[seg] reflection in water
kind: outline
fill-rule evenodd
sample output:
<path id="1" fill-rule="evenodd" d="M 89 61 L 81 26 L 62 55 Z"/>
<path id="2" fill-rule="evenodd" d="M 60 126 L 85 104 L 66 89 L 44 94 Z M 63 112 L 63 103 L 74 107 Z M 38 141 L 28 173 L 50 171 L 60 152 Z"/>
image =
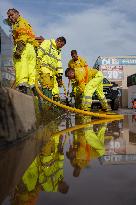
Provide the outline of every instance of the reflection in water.
<path id="1" fill-rule="evenodd" d="M 129 131 L 128 124 L 132 121 L 132 117 L 127 119 L 129 123 L 121 121 L 116 121 L 109 123 L 109 121 L 95 121 L 91 121 L 90 117 L 74 116 L 69 118 L 68 115 L 59 126 L 56 126 L 51 123 L 52 128 L 57 133 L 51 132 L 51 127 L 49 127 L 49 132 L 51 136 L 44 140 L 41 151 L 38 154 L 28 168 L 24 173 L 20 181 L 16 187 L 14 186 L 10 195 L 8 202 L 8 204 L 16 205 L 41 204 L 37 202 L 41 199 L 41 193 L 46 193 L 46 197 L 48 197 L 47 193 L 61 193 L 66 194 L 70 196 L 74 181 L 73 181 L 72 177 L 78 177 L 79 182 L 82 177 L 82 173 L 84 175 L 85 171 L 89 172 L 93 172 L 93 162 L 97 161 L 97 166 L 99 166 L 96 170 L 96 174 L 100 167 L 100 165 L 104 169 L 106 165 L 127 163 L 136 161 L 136 156 L 135 145 L 129 141 Z M 72 194 L 74 194 L 78 188 L 77 186 Z M 89 187 L 87 188 L 84 186 L 85 191 L 89 190 Z M 102 177 L 106 177 L 103 171 Z M 60 131 L 63 130 L 67 127 L 66 131 Z M 51 195 L 51 198 L 57 195 Z M 5 202 L 1 205 L 7 205 Z M 72 169 L 72 173 L 68 171 Z M 75 126 L 72 128 L 69 126 Z M 91 184 L 87 185 L 91 187 Z M 91 170 L 90 167 L 90 162 L 91 164 Z M 41 203 L 44 204 L 44 201 Z M 97 123 L 101 122 L 101 124 Z"/>
<path id="2" fill-rule="evenodd" d="M 64 181 L 64 151 L 65 135 L 54 135 L 48 143 L 42 148 L 41 152 L 35 159 L 26 171 L 23 176 L 21 182 L 16 188 L 14 194 L 11 199 L 11 204 L 15 204 L 20 205 L 27 204 L 31 202 L 35 203 L 38 197 L 38 195 L 40 191 L 51 192 L 56 192 L 67 193 L 69 189 L 69 188 L 68 184 Z"/>
<path id="3" fill-rule="evenodd" d="M 64 178 L 64 162 L 65 152 L 67 157 L 70 161 L 72 166 L 74 167 L 73 176 L 78 177 L 82 169 L 86 168 L 91 160 L 100 156 L 103 156 L 105 152 L 104 141 L 104 137 L 107 126 L 107 123 L 105 123 L 100 125 L 97 131 L 95 133 L 93 125 L 86 125 L 85 128 L 76 130 L 72 134 L 72 139 L 69 139 L 71 135 L 67 134 L 53 134 L 49 141 L 43 147 L 39 155 L 35 159 L 26 171 L 23 176 L 20 183 L 16 188 L 11 198 L 11 204 L 27 204 L 31 202 L 35 203 L 36 202 L 41 191 L 49 192 L 53 192 L 68 193 L 69 189 L 69 185 Z M 80 118 L 80 123 L 87 123 L 90 121 L 90 117 L 76 118 L 76 125 Z M 66 144 L 67 144 L 68 150 L 64 149 Z"/>
<path id="4" fill-rule="evenodd" d="M 94 132 L 93 125 L 89 125 L 86 127 L 82 129 L 78 130 L 73 133 L 73 141 L 70 145 L 69 149 L 66 153 L 66 155 L 74 169 L 73 174 L 74 177 L 78 177 L 79 176 L 82 169 L 88 166 L 89 162 L 95 158 L 100 157 L 98 156 L 103 156 L 105 152 L 104 141 L 105 132 L 107 127 L 107 124 L 105 123 L 103 124 L 101 124 L 98 129 L 96 133 L 95 130 Z M 91 120 L 87 117 L 83 117 L 83 122 L 87 120 L 87 119 Z"/>

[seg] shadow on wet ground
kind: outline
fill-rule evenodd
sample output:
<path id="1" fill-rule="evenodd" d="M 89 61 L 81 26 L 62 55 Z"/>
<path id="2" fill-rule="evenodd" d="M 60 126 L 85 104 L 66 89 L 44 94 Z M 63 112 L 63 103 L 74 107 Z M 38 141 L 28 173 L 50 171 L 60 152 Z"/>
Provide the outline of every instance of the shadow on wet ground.
<path id="1" fill-rule="evenodd" d="M 0 204 L 5 205 L 23 205 L 34 204 L 39 205 L 50 204 L 48 205 L 57 204 L 62 205 L 82 204 L 87 205 L 91 204 L 95 205 L 100 204 L 110 204 L 131 205 L 135 204 L 136 198 L 136 171 L 136 115 L 126 115 L 124 120 L 117 120 L 112 122 L 105 120 L 98 120 L 67 113 L 53 119 L 50 114 L 50 120 L 45 121 L 46 126 L 42 126 L 34 133 L 27 138 L 20 142 L 7 148 L 1 148 L 0 153 Z"/>

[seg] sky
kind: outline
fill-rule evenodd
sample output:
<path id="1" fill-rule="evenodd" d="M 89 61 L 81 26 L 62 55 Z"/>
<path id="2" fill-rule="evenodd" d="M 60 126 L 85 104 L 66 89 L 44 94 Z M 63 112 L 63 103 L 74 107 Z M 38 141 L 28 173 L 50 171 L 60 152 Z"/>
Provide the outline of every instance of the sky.
<path id="1" fill-rule="evenodd" d="M 67 44 L 65 46 L 62 50 L 62 59 L 64 70 L 67 68 L 68 61 L 70 60 L 70 51 L 76 49 L 79 55 L 85 58 L 90 66 L 93 66 L 98 56 L 116 56 L 131 55 L 135 55 L 136 45 L 136 0 L 74 0 L 7 0 L 0 0 L 0 13 L 5 19 L 6 15 L 6 11 L 10 8 L 15 8 L 20 11 L 21 15 L 29 21 L 33 28 L 37 36 L 42 35 L 45 39 L 56 38 L 60 36 L 64 36 L 67 40 Z"/>

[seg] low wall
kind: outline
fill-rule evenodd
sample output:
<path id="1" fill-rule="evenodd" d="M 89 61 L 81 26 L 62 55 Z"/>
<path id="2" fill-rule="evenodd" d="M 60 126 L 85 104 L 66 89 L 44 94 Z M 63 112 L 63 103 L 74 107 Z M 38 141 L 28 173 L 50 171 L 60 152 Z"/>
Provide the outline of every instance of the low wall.
<path id="1" fill-rule="evenodd" d="M 29 133 L 31 131 L 35 129 L 36 120 L 34 103 L 33 101 L 33 97 L 29 96 L 12 89 L 8 88 L 0 88 L 0 140 L 12 141 L 22 137 Z"/>

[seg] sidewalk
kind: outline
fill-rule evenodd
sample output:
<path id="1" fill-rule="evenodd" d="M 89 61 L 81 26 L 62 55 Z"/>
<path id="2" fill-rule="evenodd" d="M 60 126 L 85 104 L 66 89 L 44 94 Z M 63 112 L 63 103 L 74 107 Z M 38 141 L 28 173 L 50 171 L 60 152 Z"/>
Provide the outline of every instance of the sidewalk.
<path id="1" fill-rule="evenodd" d="M 132 109 L 124 108 L 119 108 L 119 111 L 118 109 L 117 113 L 127 115 L 136 115 L 136 109 Z"/>

